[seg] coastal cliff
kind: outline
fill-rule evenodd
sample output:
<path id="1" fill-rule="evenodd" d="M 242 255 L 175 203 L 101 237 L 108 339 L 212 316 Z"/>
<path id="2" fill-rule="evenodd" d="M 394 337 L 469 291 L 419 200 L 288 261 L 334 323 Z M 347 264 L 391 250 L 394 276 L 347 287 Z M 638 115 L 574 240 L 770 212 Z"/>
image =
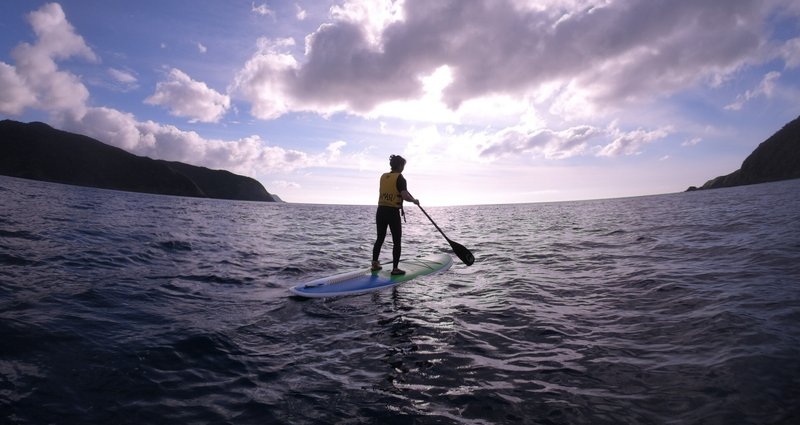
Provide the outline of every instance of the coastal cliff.
<path id="1" fill-rule="evenodd" d="M 274 202 L 272 196 L 257 180 L 222 170 L 212 170 L 183 163 L 159 160 L 138 156 L 86 136 L 55 129 L 41 122 L 25 123 L 3 119 L 0 123 L 0 174 L 17 177 L 52 182 L 125 191 L 193 197 Z"/>
<path id="2" fill-rule="evenodd" d="M 737 186 L 800 178 L 800 117 L 798 117 L 759 145 L 744 161 L 741 168 L 727 175 L 717 177 L 708 181 L 699 188 L 692 186 L 687 191 Z"/>

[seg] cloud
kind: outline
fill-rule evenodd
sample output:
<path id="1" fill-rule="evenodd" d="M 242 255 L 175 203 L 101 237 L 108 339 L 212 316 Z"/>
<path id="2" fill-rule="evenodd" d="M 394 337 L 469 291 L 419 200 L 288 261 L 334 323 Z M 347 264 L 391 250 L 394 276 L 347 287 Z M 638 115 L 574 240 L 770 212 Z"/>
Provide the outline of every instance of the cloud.
<path id="1" fill-rule="evenodd" d="M 341 150 L 347 143 L 343 141 L 337 141 L 328 145 L 326 149 L 329 159 L 333 160 L 339 158 L 341 155 Z"/>
<path id="2" fill-rule="evenodd" d="M 138 123 L 132 114 L 122 112 L 111 108 L 99 107 L 97 108 L 89 108 L 85 114 L 79 119 L 63 120 L 61 124 L 65 130 L 72 131 L 92 137 L 106 143 L 140 155 L 148 155 L 157 143 L 156 138 L 143 136 L 138 128 Z"/>
<path id="3" fill-rule="evenodd" d="M 800 37 L 798 37 L 787 41 L 781 49 L 781 55 L 783 56 L 787 69 L 790 69 L 800 67 Z"/>
<path id="4" fill-rule="evenodd" d="M 693 137 L 693 138 L 686 140 L 680 144 L 682 145 L 680 146 L 687 147 L 694 146 L 698 144 L 702 141 L 702 137 Z"/>
<path id="5" fill-rule="evenodd" d="M 541 157 L 549 159 L 562 159 L 578 155 L 586 151 L 588 141 L 603 134 L 601 130 L 591 126 L 584 125 L 560 131 L 539 128 L 530 129 L 523 126 L 509 127 L 490 136 L 488 145 L 480 153 L 481 157 L 490 158 L 516 154 L 528 154 L 535 157 Z"/>
<path id="6" fill-rule="evenodd" d="M 781 73 L 773 71 L 766 74 L 756 88 L 752 90 L 747 90 L 744 94 L 740 94 L 737 98 L 735 102 L 725 106 L 725 110 L 733 110 L 737 111 L 743 108 L 744 104 L 755 98 L 762 96 L 771 97 L 774 91 L 775 83 L 780 77 Z"/>
<path id="7" fill-rule="evenodd" d="M 114 68 L 109 68 L 108 71 L 109 75 L 116 81 L 120 83 L 127 84 L 137 84 L 137 77 L 130 72 Z"/>
<path id="8" fill-rule="evenodd" d="M 28 16 L 28 20 L 39 41 L 33 47 L 38 54 L 59 59 L 64 59 L 74 56 L 80 56 L 92 61 L 97 61 L 96 55 L 85 43 L 83 38 L 75 32 L 73 27 L 67 20 L 62 8 L 58 3 L 49 3 L 44 5 L 37 11 L 31 12 Z"/>
<path id="9" fill-rule="evenodd" d="M 125 92 L 131 91 L 139 88 L 138 79 L 134 73 L 130 71 L 114 68 L 108 68 L 107 73 L 111 80 L 110 82 L 104 81 L 94 83 L 94 85 L 99 85 L 114 90 Z"/>
<path id="10" fill-rule="evenodd" d="M 529 155 L 533 157 L 549 159 L 564 159 L 584 155 L 613 157 L 640 153 L 643 147 L 670 134 L 672 128 L 666 127 L 654 130 L 639 129 L 627 132 L 618 129 L 615 122 L 607 128 L 603 129 L 587 125 L 581 125 L 559 131 L 543 128 L 533 128 L 523 125 L 509 127 L 492 134 L 485 135 L 486 144 L 479 151 L 479 157 L 492 159 L 510 155 Z"/>
<path id="11" fill-rule="evenodd" d="M 275 16 L 274 11 L 268 8 L 266 4 L 264 3 L 258 6 L 257 7 L 253 1 L 251 11 L 259 15 L 264 16 L 270 15 L 274 17 Z"/>
<path id="12" fill-rule="evenodd" d="M 300 21 L 301 21 L 305 20 L 307 16 L 307 12 L 298 4 L 295 4 L 296 14 L 296 18 Z"/>
<path id="13" fill-rule="evenodd" d="M 0 61 L 0 113 L 15 115 L 21 114 L 28 107 L 33 106 L 36 102 L 36 98 L 31 89 L 29 89 L 25 82 L 17 73 L 14 67 Z"/>
<path id="14" fill-rule="evenodd" d="M 201 43 L 199 41 L 197 44 L 197 48 L 200 53 L 206 53 L 207 51 L 207 47 Z"/>
<path id="15" fill-rule="evenodd" d="M 169 109 L 171 114 L 177 116 L 188 117 L 195 121 L 208 122 L 218 122 L 230 107 L 230 97 L 220 93 L 210 88 L 204 83 L 196 81 L 180 70 L 173 68 L 169 72 L 167 81 L 157 82 L 155 94 L 145 99 L 145 103 L 163 106 Z"/>
<path id="16" fill-rule="evenodd" d="M 258 41 L 258 51 L 245 64 L 235 77 L 229 91 L 250 102 L 252 115 L 261 119 L 274 119 L 290 111 L 290 100 L 287 94 L 286 81 L 290 78 L 286 75 L 294 73 L 299 66 L 294 57 L 287 53 L 282 52 L 282 49 L 293 46 L 295 42 L 291 39 L 285 39 L 272 41 L 261 37 Z"/>
<path id="17" fill-rule="evenodd" d="M 306 37 L 305 57 L 296 60 L 285 45 L 270 52 L 286 66 L 271 66 L 261 48 L 247 65 L 262 64 L 250 87 L 269 92 L 246 97 L 258 117 L 269 119 L 288 112 L 310 110 L 326 113 L 336 109 L 365 114 L 384 103 L 418 98 L 425 91 L 422 78 L 445 66 L 451 71 L 452 81 L 442 92 L 442 103 L 455 110 L 469 100 L 505 94 L 539 97 L 541 88 L 550 86 L 548 102 L 565 104 L 565 99 L 581 100 L 581 104 L 609 106 L 645 101 L 700 84 L 715 84 L 755 60 L 770 60 L 758 52 L 768 43 L 763 28 L 768 15 L 776 7 L 774 3 L 739 0 L 722 3 L 709 0 L 690 2 L 641 1 L 543 2 L 528 6 L 514 0 L 437 1 L 419 0 L 392 1 L 350 0 L 331 8 L 331 20 Z"/>
<path id="18" fill-rule="evenodd" d="M 614 157 L 624 155 L 632 155 L 640 153 L 644 146 L 660 139 L 667 137 L 671 133 L 671 128 L 667 127 L 649 131 L 642 129 L 626 132 L 619 130 L 613 125 L 608 131 L 613 140 L 598 152 L 596 156 Z"/>
<path id="19" fill-rule="evenodd" d="M 26 17 L 38 39 L 34 44 L 22 43 L 13 50 L 12 55 L 16 62 L 14 66 L 0 62 L 0 82 L 4 91 L 0 103 L 4 111 L 14 114 L 18 114 L 28 107 L 37 107 L 54 114 L 70 113 L 79 116 L 84 113 L 84 105 L 90 94 L 77 75 L 59 70 L 55 60 L 63 60 L 78 56 L 92 62 L 97 62 L 98 58 L 86 44 L 81 36 L 75 33 L 74 29 L 68 21 L 60 5 L 56 3 L 48 3 Z"/>
<path id="20" fill-rule="evenodd" d="M 298 183 L 289 181 L 281 180 L 271 181 L 271 187 L 281 189 L 300 189 L 302 186 Z"/>
<path id="21" fill-rule="evenodd" d="M 331 17 L 334 21 L 342 23 L 350 23 L 362 29 L 368 44 L 376 47 L 380 47 L 385 29 L 390 25 L 402 21 L 404 16 L 403 7 L 404 1 L 346 1 L 339 5 L 335 5 L 331 7 L 330 12 Z"/>
<path id="22" fill-rule="evenodd" d="M 306 62 L 294 73 L 285 75 L 291 78 L 285 85 L 291 100 L 302 108 L 312 105 L 321 109 L 339 108 L 366 113 L 379 104 L 387 101 L 415 99 L 423 93 L 423 87 L 418 77 L 422 74 L 432 73 L 436 68 L 431 64 L 427 66 L 409 61 L 410 45 L 401 48 L 407 52 L 383 52 L 372 43 L 363 27 L 351 22 L 340 22 L 335 25 L 324 25 L 306 39 Z"/>
<path id="23" fill-rule="evenodd" d="M 161 159 L 185 162 L 191 164 L 204 166 L 215 169 L 224 169 L 241 174 L 252 175 L 291 171 L 300 168 L 323 164 L 330 158 L 330 152 L 317 155 L 310 155 L 304 152 L 269 145 L 258 136 L 250 136 L 235 140 L 206 139 L 195 132 L 182 130 L 174 126 L 161 124 L 151 121 L 138 122 L 133 115 L 110 108 L 88 108 L 85 114 L 79 119 L 68 119 L 60 122 L 60 126 L 66 130 L 81 133 L 136 154 Z"/>

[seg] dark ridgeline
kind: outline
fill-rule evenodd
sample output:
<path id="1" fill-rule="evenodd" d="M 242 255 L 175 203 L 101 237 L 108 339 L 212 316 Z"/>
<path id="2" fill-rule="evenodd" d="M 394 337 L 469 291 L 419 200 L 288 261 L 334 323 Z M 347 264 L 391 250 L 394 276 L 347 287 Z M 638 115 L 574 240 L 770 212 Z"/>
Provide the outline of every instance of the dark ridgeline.
<path id="1" fill-rule="evenodd" d="M 212 170 L 183 163 L 160 160 L 137 156 L 89 137 L 55 129 L 41 122 L 25 123 L 3 119 L 0 123 L 0 174 L 29 179 L 117 190 L 192 197 L 274 202 L 272 195 L 255 179 L 238 175 L 222 170 Z"/>
<path id="2" fill-rule="evenodd" d="M 692 186 L 687 191 L 747 185 L 800 178 L 800 117 L 798 117 L 759 145 L 744 161 L 740 169 L 724 176 L 720 176 L 708 181 L 699 188 Z"/>

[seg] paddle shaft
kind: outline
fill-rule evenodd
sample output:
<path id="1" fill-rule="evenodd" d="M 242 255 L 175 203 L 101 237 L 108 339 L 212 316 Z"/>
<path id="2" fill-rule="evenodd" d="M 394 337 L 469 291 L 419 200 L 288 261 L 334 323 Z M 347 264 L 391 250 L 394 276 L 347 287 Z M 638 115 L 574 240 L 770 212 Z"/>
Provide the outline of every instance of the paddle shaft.
<path id="1" fill-rule="evenodd" d="M 421 205 L 417 205 L 420 209 L 426 216 L 447 241 L 450 242 L 450 240 L 445 234 L 434 221 L 427 212 L 423 209 Z"/>
<path id="2" fill-rule="evenodd" d="M 449 239 L 445 234 L 439 227 L 425 210 L 418 204 L 417 204 L 421 210 L 431 222 L 447 241 L 450 245 L 454 252 L 459 258 L 463 262 L 468 266 L 472 265 L 475 259 L 472 253 L 468 249 L 461 245 Z"/>

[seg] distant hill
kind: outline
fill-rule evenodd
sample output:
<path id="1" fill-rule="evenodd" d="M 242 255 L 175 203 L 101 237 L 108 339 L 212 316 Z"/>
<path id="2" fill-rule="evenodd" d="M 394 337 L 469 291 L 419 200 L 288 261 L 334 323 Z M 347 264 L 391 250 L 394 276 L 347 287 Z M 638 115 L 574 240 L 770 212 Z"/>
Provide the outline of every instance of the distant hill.
<path id="1" fill-rule="evenodd" d="M 177 162 L 172 162 L 137 156 L 89 137 L 59 130 L 40 122 L 26 123 L 3 119 L 0 123 L 0 174 L 29 179 L 117 190 L 181 196 L 273 202 L 271 194 L 256 180 L 221 170 L 213 170 Z"/>
<path id="2" fill-rule="evenodd" d="M 759 145 L 744 161 L 740 169 L 726 175 L 717 177 L 705 183 L 699 188 L 692 186 L 687 191 L 737 186 L 800 178 L 800 117 L 798 117 Z"/>

